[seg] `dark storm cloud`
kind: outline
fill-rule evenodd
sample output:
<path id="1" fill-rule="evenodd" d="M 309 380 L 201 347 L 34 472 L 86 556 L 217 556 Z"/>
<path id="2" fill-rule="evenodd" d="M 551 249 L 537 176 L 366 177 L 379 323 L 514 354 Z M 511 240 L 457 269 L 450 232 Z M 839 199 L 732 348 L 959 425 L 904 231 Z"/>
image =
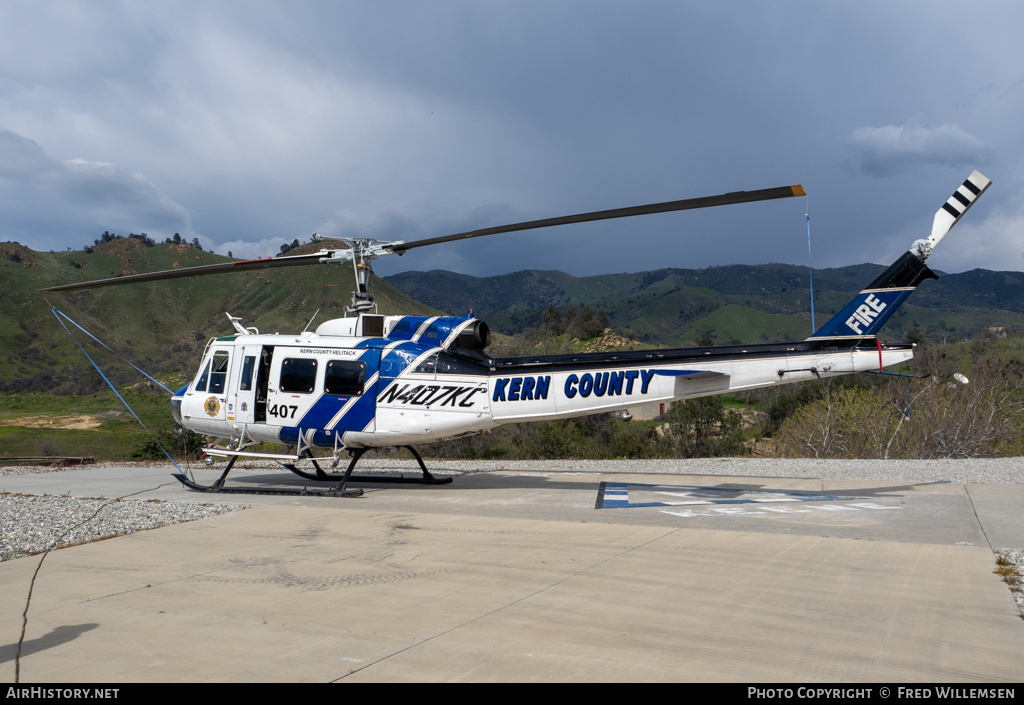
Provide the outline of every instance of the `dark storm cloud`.
<path id="1" fill-rule="evenodd" d="M 8 130 L 0 130 L 0 210 L 4 214 L 0 235 L 6 239 L 17 239 L 36 249 L 62 249 L 66 246 L 82 247 L 105 230 L 127 233 L 135 230 L 136 223 L 148 224 L 150 235 L 157 235 L 177 231 L 189 233 L 188 216 L 185 210 L 163 195 L 144 177 L 106 163 L 89 162 L 79 159 L 59 161 L 48 156 L 36 142 Z"/>
<path id="2" fill-rule="evenodd" d="M 1015 30 L 1024 19 L 1024 8 L 1011 4 L 900 3 L 823 4 L 810 2 L 703 4 L 648 2 L 269 2 L 167 3 L 65 2 L 40 12 L 36 2 L 0 3 L 0 126 L 29 143 L 6 145 L 11 161 L 2 237 L 29 238 L 79 248 L 95 228 L 155 233 L 192 230 L 206 246 L 244 256 L 273 255 L 283 244 L 312 234 L 411 240 L 524 220 L 732 191 L 804 183 L 811 199 L 645 218 L 455 244 L 379 261 L 378 270 L 439 267 L 486 275 L 524 268 L 558 268 L 578 274 L 747 262 L 806 262 L 805 209 L 810 205 L 818 266 L 887 260 L 926 231 L 935 210 L 973 167 L 996 183 L 960 229 L 972 222 L 980 232 L 945 268 L 998 267 L 1019 249 L 1013 236 L 1024 197 L 1024 148 L 1016 117 L 1024 110 L 1023 55 Z"/>

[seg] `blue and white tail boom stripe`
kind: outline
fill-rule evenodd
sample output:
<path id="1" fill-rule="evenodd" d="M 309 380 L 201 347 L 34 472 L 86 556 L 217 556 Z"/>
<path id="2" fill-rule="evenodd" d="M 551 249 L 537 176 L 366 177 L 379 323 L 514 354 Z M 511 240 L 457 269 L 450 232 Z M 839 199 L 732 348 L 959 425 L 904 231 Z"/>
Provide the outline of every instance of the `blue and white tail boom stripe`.
<path id="1" fill-rule="evenodd" d="M 939 277 L 924 264 L 933 249 L 986 189 L 991 185 L 991 181 L 975 170 L 936 213 L 929 238 L 919 240 L 881 275 L 857 295 L 807 340 L 816 340 L 830 338 L 859 338 L 875 336 L 888 319 L 923 280 Z"/>

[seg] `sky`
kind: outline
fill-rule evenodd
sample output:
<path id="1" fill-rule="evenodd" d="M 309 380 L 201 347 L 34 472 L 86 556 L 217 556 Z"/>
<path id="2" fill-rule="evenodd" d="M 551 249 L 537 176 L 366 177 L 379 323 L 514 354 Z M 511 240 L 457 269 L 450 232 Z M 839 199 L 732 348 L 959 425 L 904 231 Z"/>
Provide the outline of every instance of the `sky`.
<path id="1" fill-rule="evenodd" d="M 444 269 L 482 276 L 528 269 L 556 269 L 579 275 L 776 262 L 827 268 L 867 262 L 888 264 L 929 231 L 935 211 L 975 168 L 994 184 L 935 251 L 928 265 L 941 271 L 1024 270 L 1024 20 L 1024 3 L 752 1 L 456 0 L 143 2 L 4 0 L 0 5 L 0 241 L 15 240 L 37 250 L 81 250 L 106 231 L 197 238 L 205 249 L 241 257 L 271 256 L 296 238 L 305 243 L 311 234 L 409 241 L 526 220 L 801 183 L 808 197 L 570 226 L 440 245 L 376 261 L 376 272 Z"/>

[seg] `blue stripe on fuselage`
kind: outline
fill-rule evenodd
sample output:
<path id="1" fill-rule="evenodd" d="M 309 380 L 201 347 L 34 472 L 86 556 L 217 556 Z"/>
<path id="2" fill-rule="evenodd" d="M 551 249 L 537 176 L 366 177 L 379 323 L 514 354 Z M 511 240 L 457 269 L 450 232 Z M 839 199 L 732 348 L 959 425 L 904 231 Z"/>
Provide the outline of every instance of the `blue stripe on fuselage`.
<path id="1" fill-rule="evenodd" d="M 314 445 L 334 446 L 335 434 L 351 431 L 362 432 L 374 420 L 376 413 L 376 403 L 377 391 L 395 380 L 389 375 L 386 379 L 381 372 L 386 371 L 396 377 L 407 371 L 414 361 L 435 347 L 409 341 L 397 341 L 378 338 L 362 340 L 354 346 L 358 349 L 367 350 L 358 359 L 367 363 L 366 382 L 373 380 L 334 426 L 329 428 L 333 419 L 352 398 L 323 394 L 294 426 L 282 428 L 279 433 L 280 442 L 294 446 L 298 440 L 299 430 L 315 430 Z"/>

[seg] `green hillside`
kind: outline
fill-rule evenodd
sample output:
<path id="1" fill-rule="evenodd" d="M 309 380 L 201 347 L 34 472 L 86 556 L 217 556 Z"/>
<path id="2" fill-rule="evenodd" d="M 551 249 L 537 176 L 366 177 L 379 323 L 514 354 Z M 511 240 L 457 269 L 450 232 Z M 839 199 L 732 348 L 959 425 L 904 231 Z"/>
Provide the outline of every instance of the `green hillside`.
<path id="1" fill-rule="evenodd" d="M 225 311 L 264 332 L 298 333 L 316 314 L 312 326 L 344 314 L 352 284 L 351 267 L 303 267 L 145 283 L 42 296 L 37 289 L 53 285 L 230 261 L 185 243 L 148 245 L 140 238 L 116 238 L 85 251 L 39 253 L 17 243 L 0 244 L 0 456 L 91 455 L 103 458 L 151 457 L 151 441 L 94 370 L 50 309 L 55 306 L 118 351 L 116 356 L 89 343 L 84 333 L 72 329 L 145 421 L 165 441 L 171 426 L 166 393 L 145 382 L 118 358 L 131 359 L 174 390 L 192 376 L 208 338 L 233 332 Z M 745 343 L 802 339 L 811 331 L 805 267 L 772 264 L 580 277 L 553 271 L 527 271 L 486 278 L 440 272 L 409 272 L 370 283 L 382 314 L 463 313 L 470 308 L 500 333 L 518 333 L 538 321 L 546 307 L 605 310 L 614 329 L 629 335 L 614 344 L 644 347 L 655 345 L 687 346 L 706 336 L 719 345 L 735 339 Z M 889 320 L 882 337 L 897 341 L 915 328 L 935 340 L 956 340 L 990 334 L 993 326 L 1012 336 L 1024 332 L 1024 274 L 977 270 L 928 282 Z M 865 265 L 815 272 L 816 315 L 819 326 L 883 269 L 878 265 Z M 567 333 L 546 343 L 549 348 L 589 350 L 595 341 L 573 340 L 590 336 Z M 306 244 L 289 254 L 300 254 L 339 244 Z M 518 340 L 504 346 L 537 348 L 535 342 Z"/>
<path id="2" fill-rule="evenodd" d="M 159 244 L 149 247 L 137 238 L 118 238 L 85 252 L 41 253 L 16 243 L 0 243 L 0 380 L 6 391 L 48 390 L 84 374 L 95 383 L 95 376 L 88 372 L 89 365 L 49 307 L 56 307 L 116 350 L 156 372 L 185 371 L 191 373 L 208 338 L 233 332 L 225 312 L 241 317 L 246 326 L 254 326 L 263 332 L 300 332 L 316 313 L 312 328 L 326 320 L 343 316 L 354 278 L 349 267 L 302 267 L 134 284 L 77 292 L 40 294 L 37 289 L 53 285 L 231 261 L 227 257 L 203 251 L 188 244 Z M 426 314 L 433 311 L 375 277 L 370 286 L 382 313 Z M 320 250 L 321 244 L 307 244 L 290 253 L 299 254 Z"/>
<path id="3" fill-rule="evenodd" d="M 300 332 L 319 309 L 311 328 L 328 319 L 343 316 L 354 278 L 350 266 L 303 267 L 135 284 L 79 292 L 40 294 L 38 289 L 59 284 L 224 262 L 230 259 L 184 244 L 147 245 L 139 238 L 117 238 L 85 251 L 42 254 L 17 243 L 0 243 L 0 392 L 0 457 L 47 456 L 93 456 L 99 459 L 153 458 L 155 453 L 150 437 L 108 388 L 50 309 L 56 307 L 119 353 L 114 355 L 89 342 L 84 332 L 70 328 L 144 421 L 175 455 L 180 451 L 169 433 L 172 426 L 167 394 L 146 381 L 120 358 L 130 360 L 175 390 L 193 375 L 208 338 L 234 332 L 224 312 L 242 317 L 244 324 L 266 332 Z M 435 312 L 375 277 L 370 286 L 382 314 L 429 314 Z M 288 254 L 302 254 L 340 243 L 302 245 Z"/>
<path id="4" fill-rule="evenodd" d="M 576 277 L 561 272 L 532 270 L 492 277 L 477 277 L 440 271 L 407 272 L 387 277 L 387 281 L 424 303 L 449 311 L 471 308 L 499 332 L 515 334 L 538 321 L 543 310 L 549 305 L 559 309 L 587 306 L 607 312 L 615 329 L 634 331 L 640 340 L 661 345 L 687 345 L 706 335 L 719 343 L 734 339 L 749 343 L 804 339 L 812 332 L 807 268 L 790 265 L 770 264 L 762 265 L 735 265 L 695 270 L 664 269 L 647 272 Z M 936 340 L 966 339 L 988 334 L 991 327 L 1012 335 L 1024 332 L 1024 273 L 976 270 L 962 274 L 942 275 L 938 281 L 927 280 L 886 325 L 882 338 L 901 341 L 914 327 Z M 885 269 L 881 265 L 865 264 L 814 271 L 815 323 L 820 326 Z"/>

